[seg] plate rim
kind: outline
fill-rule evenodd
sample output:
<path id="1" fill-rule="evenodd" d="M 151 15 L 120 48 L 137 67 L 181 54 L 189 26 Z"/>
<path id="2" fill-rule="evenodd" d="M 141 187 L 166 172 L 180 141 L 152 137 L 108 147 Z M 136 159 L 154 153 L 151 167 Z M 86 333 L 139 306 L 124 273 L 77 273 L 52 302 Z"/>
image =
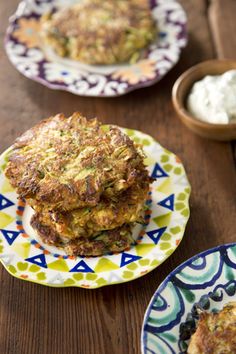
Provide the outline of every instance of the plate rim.
<path id="1" fill-rule="evenodd" d="M 222 249 L 227 249 L 236 246 L 236 242 L 230 242 L 232 243 L 221 244 L 217 246 L 204 250 L 198 253 L 184 261 L 168 274 L 155 291 L 150 300 L 145 311 L 141 331 L 141 350 L 142 354 L 146 354 L 147 353 L 144 347 L 146 340 L 147 334 L 144 328 L 146 324 L 154 301 L 159 292 L 163 290 L 169 281 L 171 277 L 172 277 L 178 273 L 178 272 L 186 267 L 200 257 L 208 256 L 210 254 L 217 252 Z"/>

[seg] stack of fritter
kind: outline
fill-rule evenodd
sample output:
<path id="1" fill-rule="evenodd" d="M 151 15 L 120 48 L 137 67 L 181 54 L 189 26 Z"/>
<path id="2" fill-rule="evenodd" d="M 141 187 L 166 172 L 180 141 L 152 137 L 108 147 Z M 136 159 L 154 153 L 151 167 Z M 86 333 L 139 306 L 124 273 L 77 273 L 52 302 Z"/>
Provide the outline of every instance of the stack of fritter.
<path id="1" fill-rule="evenodd" d="M 71 117 L 67 118 L 61 114 L 43 121 L 25 133 L 16 140 L 11 153 L 6 171 L 6 175 L 19 194 L 19 198 L 25 198 L 35 211 L 31 221 L 32 226 L 46 243 L 64 248 L 67 254 L 74 255 L 100 255 L 111 251 L 116 252 L 122 251 L 133 242 L 131 228 L 135 222 L 142 222 L 142 214 L 145 200 L 149 187 L 150 179 L 143 163 L 143 155 L 141 149 L 134 144 L 119 128 L 112 126 L 101 126 L 96 119 L 88 120 L 75 112 Z"/>

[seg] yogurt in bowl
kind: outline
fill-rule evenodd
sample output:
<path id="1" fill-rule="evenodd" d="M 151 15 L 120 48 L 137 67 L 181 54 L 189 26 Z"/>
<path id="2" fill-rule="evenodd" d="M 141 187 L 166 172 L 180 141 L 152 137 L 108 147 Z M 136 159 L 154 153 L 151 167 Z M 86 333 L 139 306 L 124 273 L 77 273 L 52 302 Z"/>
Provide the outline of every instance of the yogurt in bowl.
<path id="1" fill-rule="evenodd" d="M 185 71 L 176 81 L 173 87 L 172 94 L 172 101 L 175 109 L 178 116 L 185 126 L 195 133 L 205 138 L 221 141 L 228 141 L 236 139 L 236 60 L 222 60 L 214 59 L 199 63 Z"/>
<path id="2" fill-rule="evenodd" d="M 236 69 L 234 70 L 230 70 L 220 75 L 207 75 L 202 80 L 195 82 L 187 99 L 187 109 L 196 118 L 209 123 L 222 124 L 228 124 L 232 122 L 236 122 Z"/>

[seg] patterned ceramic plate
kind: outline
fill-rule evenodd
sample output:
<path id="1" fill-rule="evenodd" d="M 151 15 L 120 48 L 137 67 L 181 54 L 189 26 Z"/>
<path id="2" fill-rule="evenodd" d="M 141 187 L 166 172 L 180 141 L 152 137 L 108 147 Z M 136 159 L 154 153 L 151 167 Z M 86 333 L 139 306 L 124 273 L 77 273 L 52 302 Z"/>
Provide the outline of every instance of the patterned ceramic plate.
<path id="1" fill-rule="evenodd" d="M 221 310 L 226 303 L 235 299 L 236 293 L 236 243 L 217 247 L 201 253 L 188 260 L 173 271 L 164 281 L 157 290 L 152 299 L 149 305 L 145 315 L 142 332 L 142 353 L 148 354 L 182 354 L 186 353 L 189 337 L 190 339 L 189 329 L 193 330 L 196 325 L 196 320 L 198 316 L 196 309 L 199 307 L 211 311 Z"/>
<path id="2" fill-rule="evenodd" d="M 135 142 L 142 144 L 147 157 L 146 162 L 151 175 L 156 178 L 146 202 L 145 219 L 146 223 L 142 228 L 137 227 L 132 231 L 135 242 L 130 249 L 118 254 L 111 254 L 101 257 L 70 257 L 60 250 L 42 243 L 30 225 L 32 210 L 24 201 L 18 200 L 16 192 L 12 189 L 3 173 L 7 162 L 9 150 L 2 154 L 0 161 L 1 172 L 0 177 L 0 260 L 8 271 L 14 276 L 45 285 L 58 286 L 76 286 L 88 288 L 95 288 L 106 285 L 125 282 L 140 277 L 155 268 L 171 255 L 181 241 L 189 215 L 189 207 L 188 203 L 190 188 L 184 169 L 179 159 L 173 154 L 164 149 L 150 136 L 134 130 L 124 130 Z"/>
<path id="3" fill-rule="evenodd" d="M 7 31 L 6 40 L 6 50 L 9 57 L 14 66 L 24 75 L 29 78 L 45 85 L 50 88 L 64 90 L 80 95 L 87 96 L 116 96 L 121 95 L 138 88 L 148 86 L 160 80 L 174 65 L 178 61 L 181 50 L 187 43 L 186 22 L 186 14 L 176 0 L 151 0 L 150 2 L 153 16 L 158 24 L 159 32 L 157 40 L 148 50 L 145 58 L 132 65 L 128 64 L 109 66 L 95 66 L 87 65 L 59 57 L 43 44 L 39 36 L 40 28 L 39 20 L 41 15 L 47 12 L 75 2 L 77 0 L 23 0 L 18 7 L 17 11 L 10 19 L 10 25 Z"/>

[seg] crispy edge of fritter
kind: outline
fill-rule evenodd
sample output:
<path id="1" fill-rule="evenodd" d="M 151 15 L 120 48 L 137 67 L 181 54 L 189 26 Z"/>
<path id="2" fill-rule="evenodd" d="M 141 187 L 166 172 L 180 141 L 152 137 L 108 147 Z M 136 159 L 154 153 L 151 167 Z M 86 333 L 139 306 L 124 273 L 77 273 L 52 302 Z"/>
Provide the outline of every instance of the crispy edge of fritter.
<path id="1" fill-rule="evenodd" d="M 200 318 L 198 322 L 196 331 L 191 337 L 187 353 L 190 354 L 205 354 L 209 353 L 220 354 L 236 354 L 236 302 L 230 302 L 220 311 L 216 313 L 210 313 L 204 312 L 200 314 Z"/>

